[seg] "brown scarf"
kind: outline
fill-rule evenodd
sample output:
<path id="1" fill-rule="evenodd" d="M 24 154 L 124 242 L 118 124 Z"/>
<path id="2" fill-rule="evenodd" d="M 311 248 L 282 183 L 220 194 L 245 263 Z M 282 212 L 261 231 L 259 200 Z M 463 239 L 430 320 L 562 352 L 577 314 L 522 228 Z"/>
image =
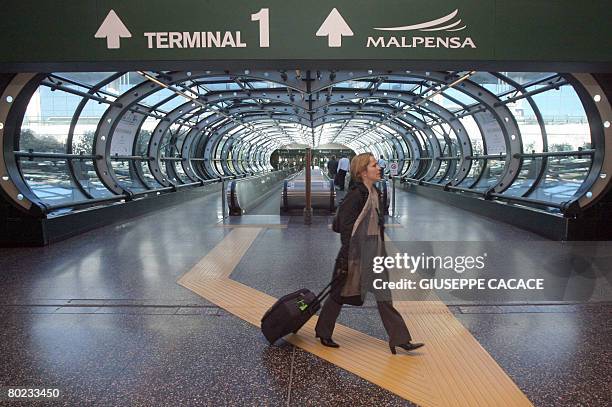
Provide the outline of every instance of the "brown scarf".
<path id="1" fill-rule="evenodd" d="M 364 299 L 369 287 L 369 282 L 372 276 L 373 257 L 382 255 L 384 253 L 383 242 L 380 236 L 380 227 L 378 221 L 378 212 L 377 210 L 379 206 L 378 195 L 374 188 L 369 188 L 368 198 L 353 227 L 349 248 L 347 277 L 341 293 L 342 297 L 352 297 L 360 295 Z"/>

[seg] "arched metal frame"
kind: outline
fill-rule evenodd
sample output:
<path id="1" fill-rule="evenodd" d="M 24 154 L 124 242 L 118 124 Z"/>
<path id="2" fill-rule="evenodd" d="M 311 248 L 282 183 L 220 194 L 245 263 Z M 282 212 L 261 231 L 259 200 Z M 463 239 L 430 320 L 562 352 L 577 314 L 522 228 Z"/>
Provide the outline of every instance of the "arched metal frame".
<path id="1" fill-rule="evenodd" d="M 402 176 L 457 187 L 467 177 L 474 159 L 486 163 L 492 160 L 503 160 L 503 172 L 485 192 L 501 195 L 516 181 L 525 156 L 518 122 L 505 103 L 495 94 L 469 79 L 457 81 L 463 74 L 444 72 L 402 72 L 348 71 L 307 73 L 246 70 L 242 72 L 167 72 L 144 75 L 148 78 L 109 102 L 95 133 L 92 155 L 97 175 L 108 190 L 115 194 L 132 194 L 131 187 L 122 183 L 114 173 L 112 161 L 122 159 L 130 161 L 135 185 L 144 189 L 156 189 L 145 180 L 140 163 L 145 161 L 156 182 L 163 187 L 230 175 L 240 175 L 270 170 L 269 159 L 274 150 L 289 144 L 307 141 L 312 145 L 317 132 L 320 139 L 325 129 L 333 128 L 336 133 L 332 141 L 344 144 L 358 152 L 370 151 L 399 160 Z M 2 191 L 21 209 L 35 212 L 46 205 L 30 188 L 19 171 L 17 150 L 19 130 L 29 99 L 47 75 L 19 74 L 7 80 L 0 103 L 0 117 L 3 154 L 0 165 Z M 586 177 L 572 198 L 582 209 L 592 205 L 609 188 L 612 165 L 611 143 L 604 143 L 612 130 L 602 124 L 611 119 L 610 104 L 598 83 L 588 74 L 563 75 L 565 82 L 558 86 L 571 86 L 581 100 L 589 122 L 593 151 L 579 153 L 592 155 L 592 164 Z M 165 113 L 155 128 L 149 142 L 146 156 L 138 157 L 134 153 L 141 126 L 148 117 L 155 116 L 157 106 L 144 106 L 141 101 L 162 89 L 174 91 L 185 98 L 185 102 Z M 459 119 L 465 116 L 472 117 L 481 132 L 486 132 L 485 112 L 499 128 L 506 146 L 505 153 L 498 156 L 487 155 L 486 138 L 482 140 L 486 152 L 481 155 L 473 155 L 470 135 Z M 129 112 L 139 123 L 122 136 L 133 145 L 132 156 L 120 157 L 111 155 L 113 139 L 121 122 Z M 546 130 L 537 105 L 526 88 L 500 73 L 491 74 L 514 88 L 532 107 L 541 130 L 545 153 L 547 149 Z M 92 198 L 75 177 L 71 158 L 74 127 L 88 99 L 84 98 L 74 112 L 69 132 L 66 158 L 73 182 L 87 200 Z M 477 102 L 466 106 L 443 92 L 456 82 L 454 88 Z M 448 110 L 429 97 L 438 94 L 462 107 L 457 111 Z M 235 84 L 230 90 L 206 89 L 212 79 Z M 412 90 L 383 90 L 380 86 L 393 83 L 416 84 Z M 521 195 L 527 198 L 540 182 L 547 166 L 543 165 L 536 179 Z M 118 73 L 91 87 L 88 93 L 91 98 L 106 83 L 122 75 Z M 167 139 L 172 143 L 171 157 L 164 154 L 162 142 Z M 475 188 L 484 172 L 484 165 L 468 188 Z M 366 87 L 350 88 L 360 81 L 367 83 Z M 170 134 L 174 127 L 181 137 Z M 543 155 L 542 162 L 546 163 L 547 155 Z M 12 103 L 5 102 L 10 95 Z"/>

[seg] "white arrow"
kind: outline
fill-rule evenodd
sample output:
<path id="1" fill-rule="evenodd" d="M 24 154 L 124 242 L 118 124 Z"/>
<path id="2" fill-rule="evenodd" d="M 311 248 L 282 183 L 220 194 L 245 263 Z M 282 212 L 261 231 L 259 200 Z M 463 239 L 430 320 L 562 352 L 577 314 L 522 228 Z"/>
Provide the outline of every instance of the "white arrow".
<path id="1" fill-rule="evenodd" d="M 95 38 L 107 38 L 107 49 L 116 49 L 120 48 L 120 38 L 131 38 L 132 36 L 130 32 L 118 16 L 112 9 L 108 14 L 96 33 Z"/>
<path id="2" fill-rule="evenodd" d="M 342 36 L 354 36 L 353 32 L 336 8 L 333 9 L 320 27 L 316 33 L 316 36 L 328 36 L 328 47 L 341 47 L 342 43 Z"/>

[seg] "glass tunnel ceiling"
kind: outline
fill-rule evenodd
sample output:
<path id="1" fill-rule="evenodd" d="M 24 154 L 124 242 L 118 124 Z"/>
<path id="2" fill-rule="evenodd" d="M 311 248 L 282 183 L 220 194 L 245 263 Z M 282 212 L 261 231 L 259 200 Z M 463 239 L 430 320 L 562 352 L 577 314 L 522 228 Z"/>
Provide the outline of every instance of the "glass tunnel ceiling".
<path id="1" fill-rule="evenodd" d="M 574 203 L 584 207 L 593 203 L 607 187 L 610 156 L 605 154 L 604 133 L 609 129 L 609 103 L 600 89 L 589 81 L 590 75 L 574 75 L 544 72 L 481 72 L 269 71 L 246 70 L 238 72 L 189 71 L 173 72 L 59 73 L 35 75 L 5 93 L 3 103 L 26 98 L 20 113 L 23 120 L 17 130 L 11 157 L 4 157 L 8 173 L 13 162 L 18 172 L 2 176 L 5 183 L 16 177 L 17 201 L 31 201 L 46 208 L 69 203 L 193 184 L 226 176 L 239 176 L 273 170 L 269 158 L 277 149 L 296 144 L 316 147 L 331 144 L 345 145 L 358 153 L 367 151 L 398 161 L 402 178 L 550 204 L 552 210 Z"/>

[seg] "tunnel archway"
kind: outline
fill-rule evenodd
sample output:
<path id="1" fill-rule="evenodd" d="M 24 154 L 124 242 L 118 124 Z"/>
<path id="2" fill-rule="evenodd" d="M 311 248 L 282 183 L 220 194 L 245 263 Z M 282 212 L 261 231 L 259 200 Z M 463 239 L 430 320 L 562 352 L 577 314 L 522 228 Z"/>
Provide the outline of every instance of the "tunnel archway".
<path id="1" fill-rule="evenodd" d="M 28 210 L 52 210 L 54 206 L 144 192 L 198 183 L 224 176 L 237 176 L 271 170 L 270 157 L 275 150 L 291 142 L 312 146 L 339 142 L 357 153 L 367 151 L 399 161 L 401 177 L 418 182 L 444 185 L 513 199 L 558 211 L 571 205 L 585 209 L 601 198 L 609 186 L 610 154 L 606 154 L 605 132 L 609 132 L 609 104 L 604 90 L 591 75 L 537 72 L 399 71 L 277 71 L 207 71 L 19 74 L 4 77 L 2 188 L 16 207 Z"/>

